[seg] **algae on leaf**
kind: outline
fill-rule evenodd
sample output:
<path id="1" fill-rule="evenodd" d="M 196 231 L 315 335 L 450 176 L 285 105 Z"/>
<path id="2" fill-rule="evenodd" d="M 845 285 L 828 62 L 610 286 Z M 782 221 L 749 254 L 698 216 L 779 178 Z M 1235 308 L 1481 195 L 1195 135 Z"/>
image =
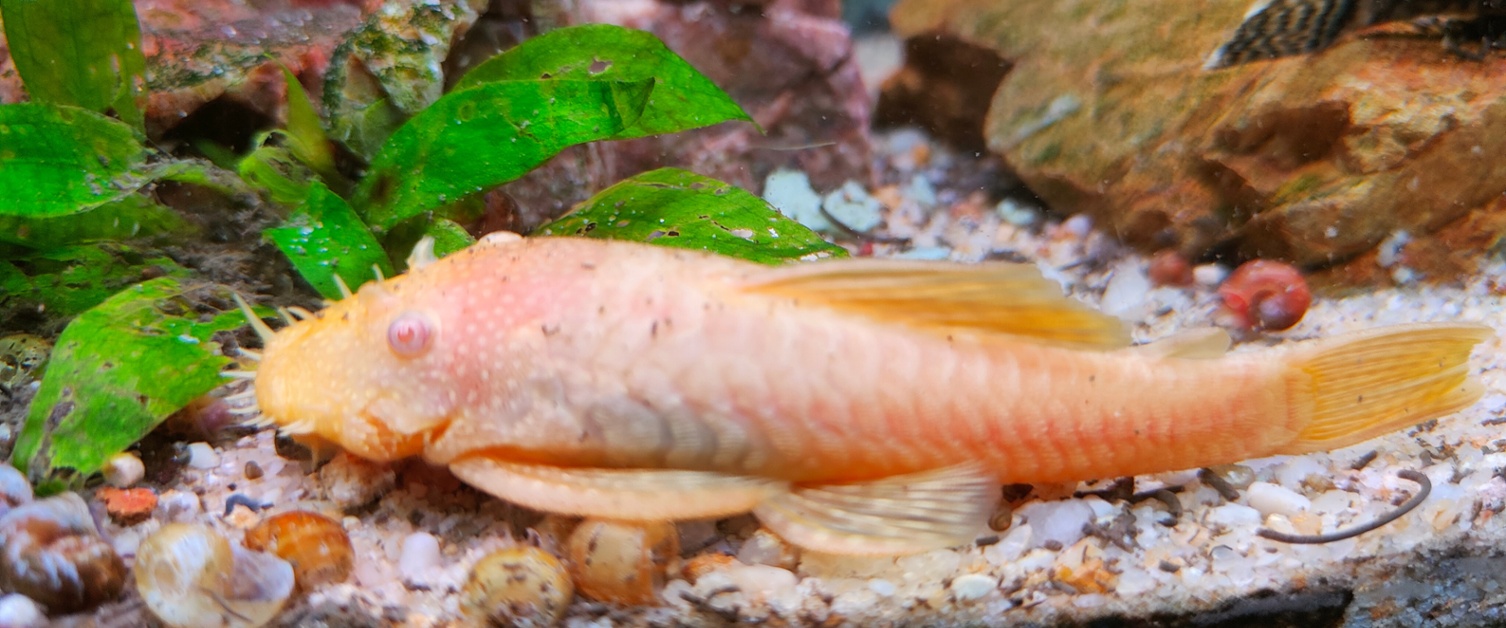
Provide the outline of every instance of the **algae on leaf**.
<path id="1" fill-rule="evenodd" d="M 689 130 L 733 120 L 752 122 L 752 118 L 723 91 L 651 33 L 607 24 L 590 24 L 549 32 L 492 58 L 466 73 L 454 87 L 459 90 L 490 82 L 521 80 L 655 81 L 654 88 L 638 122 L 612 139 L 624 139 Z"/>
<path id="2" fill-rule="evenodd" d="M 776 264 L 809 257 L 846 257 L 846 250 L 823 240 L 817 233 L 784 216 L 757 196 L 724 182 L 674 168 L 663 168 L 626 179 L 580 204 L 568 214 L 536 230 L 537 235 L 569 235 L 637 241 L 680 248 L 702 250 L 765 264 Z"/>
<path id="3" fill-rule="evenodd" d="M 516 179 L 568 146 L 610 138 L 637 123 L 655 82 L 648 80 L 631 82 L 587 81 L 512 81 L 486 84 L 446 95 L 398 129 L 381 149 L 355 193 L 353 203 L 372 227 L 384 232 L 403 221 Z"/>
<path id="4" fill-rule="evenodd" d="M 231 362 L 211 339 L 216 332 L 235 329 L 245 322 L 238 311 L 227 311 L 202 323 L 184 294 L 187 289 L 174 278 L 158 278 L 128 288 L 73 320 L 59 337 L 45 375 L 16 442 L 11 462 L 27 472 L 43 493 L 78 485 L 83 478 L 100 470 L 111 456 L 129 447 L 171 414 L 225 381 L 220 371 Z"/>
<path id="5" fill-rule="evenodd" d="M 145 164 L 148 152 L 130 126 L 83 108 L 37 103 L 0 105 L 0 183 L 0 215 L 40 218 L 67 215 L 115 201 L 133 193 L 149 181 Z"/>

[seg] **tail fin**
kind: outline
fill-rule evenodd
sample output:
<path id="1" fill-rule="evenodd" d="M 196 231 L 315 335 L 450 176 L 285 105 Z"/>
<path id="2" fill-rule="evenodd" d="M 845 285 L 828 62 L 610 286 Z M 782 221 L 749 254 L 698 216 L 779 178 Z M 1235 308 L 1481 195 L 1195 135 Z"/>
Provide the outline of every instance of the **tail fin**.
<path id="1" fill-rule="evenodd" d="M 1415 324 L 1388 327 L 1342 336 L 1294 351 L 1288 359 L 1293 371 L 1288 380 L 1288 390 L 1295 407 L 1312 407 L 1312 418 L 1294 442 L 1280 452 L 1290 454 L 1336 449 L 1457 411 L 1475 402 L 1484 393 L 1482 384 L 1470 376 L 1468 361 L 1472 348 L 1495 333 L 1487 326 L 1464 324 Z"/>
<path id="2" fill-rule="evenodd" d="M 1350 22 L 1354 12 L 1356 0 L 1262 0 L 1251 8 L 1233 36 L 1208 58 L 1205 69 L 1217 69 L 1257 60 L 1274 58 L 1316 51 L 1327 47 Z"/>

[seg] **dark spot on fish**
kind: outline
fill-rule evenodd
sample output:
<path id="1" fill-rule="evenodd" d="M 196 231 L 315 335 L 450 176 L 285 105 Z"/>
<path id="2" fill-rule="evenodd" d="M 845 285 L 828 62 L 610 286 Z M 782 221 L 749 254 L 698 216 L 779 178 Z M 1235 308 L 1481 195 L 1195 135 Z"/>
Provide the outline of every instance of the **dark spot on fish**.
<path id="1" fill-rule="evenodd" d="M 657 337 L 657 333 L 659 322 L 656 320 L 651 323 L 650 333 L 651 337 L 655 338 Z"/>
<path id="2" fill-rule="evenodd" d="M 581 263 L 581 268 L 585 270 L 594 270 L 597 266 L 593 263 L 585 263 Z"/>
<path id="3" fill-rule="evenodd" d="M 1088 382 L 1091 383 L 1095 383 L 1096 381 L 1096 374 L 1090 374 L 1088 378 Z"/>
<path id="4" fill-rule="evenodd" d="M 545 337 L 557 334 L 560 330 L 560 326 L 557 324 L 543 324 L 541 327 L 541 331 Z"/>

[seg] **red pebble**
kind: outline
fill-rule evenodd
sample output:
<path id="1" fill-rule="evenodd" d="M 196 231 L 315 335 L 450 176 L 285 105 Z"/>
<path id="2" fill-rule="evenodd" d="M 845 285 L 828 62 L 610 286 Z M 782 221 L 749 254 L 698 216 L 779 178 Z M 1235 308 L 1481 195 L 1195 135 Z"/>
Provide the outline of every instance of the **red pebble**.
<path id="1" fill-rule="evenodd" d="M 154 510 L 158 501 L 158 495 L 150 488 L 138 488 L 120 489 L 112 487 L 102 487 L 96 491 L 95 496 L 106 504 L 106 510 L 112 519 L 123 525 L 132 525 L 146 519 Z"/>
<path id="2" fill-rule="evenodd" d="M 1242 265 L 1231 274 L 1218 290 L 1224 302 L 1224 310 L 1237 325 L 1247 331 L 1282 330 L 1292 327 L 1302 319 L 1311 303 L 1312 298 L 1306 280 L 1297 269 L 1285 263 L 1265 260 L 1253 260 Z"/>
<path id="3" fill-rule="evenodd" d="M 1190 286 L 1194 280 L 1194 275 L 1192 267 L 1185 257 L 1173 249 L 1165 249 L 1156 253 L 1151 259 L 1148 270 L 1149 277 L 1155 285 L 1183 287 Z"/>

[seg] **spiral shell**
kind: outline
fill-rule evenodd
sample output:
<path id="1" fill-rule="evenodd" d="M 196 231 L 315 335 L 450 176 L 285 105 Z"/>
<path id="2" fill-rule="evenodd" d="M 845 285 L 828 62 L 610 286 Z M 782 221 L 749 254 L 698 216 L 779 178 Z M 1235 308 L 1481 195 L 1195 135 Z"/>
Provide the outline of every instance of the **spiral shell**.
<path id="1" fill-rule="evenodd" d="M 659 589 L 663 586 L 666 572 L 677 565 L 679 552 L 678 534 L 674 526 L 667 522 L 622 522 L 602 520 L 586 520 L 576 527 L 567 542 L 570 569 L 576 588 L 585 596 L 601 601 L 632 605 L 639 605 L 653 602 Z"/>
<path id="2" fill-rule="evenodd" d="M 551 554 L 539 548 L 526 545 L 495 551 L 477 562 L 461 593 L 461 611 L 472 625 L 513 626 L 522 628 L 556 626 L 565 614 L 574 592 L 573 584 L 563 564 Z"/>
<path id="3" fill-rule="evenodd" d="M 325 584 L 342 582 L 348 578 L 353 568 L 354 552 L 350 539 L 340 522 L 321 514 L 307 511 L 289 511 L 266 518 L 246 533 L 244 541 L 248 549 L 270 553 L 291 563 L 299 590 L 306 590 Z"/>
<path id="4" fill-rule="evenodd" d="M 84 500 L 72 492 L 28 503 L 13 509 L 0 518 L 0 590 L 20 593 L 46 606 L 53 612 L 72 612 L 87 609 L 116 598 L 124 586 L 126 571 L 123 561 L 110 544 L 100 537 L 93 519 Z"/>
<path id="5" fill-rule="evenodd" d="M 1312 301 L 1312 295 L 1305 279 L 1296 268 L 1284 263 L 1266 260 L 1252 260 L 1237 268 L 1217 290 L 1224 302 L 1221 314 L 1227 316 L 1235 327 L 1246 331 L 1281 330 L 1290 328 L 1300 322 Z"/>
<path id="6" fill-rule="evenodd" d="M 176 628 L 204 626 L 257 627 L 267 624 L 280 612 L 293 590 L 294 578 L 292 566 L 281 558 L 235 546 L 213 529 L 199 524 L 169 524 L 142 542 L 138 549 L 134 571 L 137 589 L 149 609 L 165 623 Z"/>

